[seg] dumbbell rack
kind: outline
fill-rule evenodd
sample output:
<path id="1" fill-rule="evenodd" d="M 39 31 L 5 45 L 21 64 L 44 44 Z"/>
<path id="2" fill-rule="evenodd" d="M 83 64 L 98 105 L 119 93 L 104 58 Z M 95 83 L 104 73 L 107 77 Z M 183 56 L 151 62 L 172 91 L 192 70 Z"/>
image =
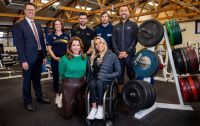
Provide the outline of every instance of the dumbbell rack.
<path id="1" fill-rule="evenodd" d="M 189 105 L 184 105 L 184 104 L 180 88 L 179 83 L 177 75 L 178 77 L 178 75 L 175 68 L 174 61 L 172 54 L 172 51 L 170 46 L 169 39 L 167 33 L 165 25 L 164 28 L 164 36 L 166 43 L 169 59 L 173 74 L 175 82 L 177 93 L 179 101 L 179 104 L 162 103 L 155 102 L 155 103 L 151 108 L 147 109 L 138 111 L 140 112 L 135 113 L 135 118 L 140 119 L 142 118 L 151 112 L 158 108 L 170 109 L 183 110 L 188 110 L 193 111 L 193 108 Z"/>

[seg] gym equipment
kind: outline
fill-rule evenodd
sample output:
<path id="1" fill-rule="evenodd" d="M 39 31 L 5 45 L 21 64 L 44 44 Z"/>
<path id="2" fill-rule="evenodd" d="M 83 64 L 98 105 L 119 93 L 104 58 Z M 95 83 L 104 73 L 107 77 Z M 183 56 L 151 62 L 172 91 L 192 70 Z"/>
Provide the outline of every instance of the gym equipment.
<path id="1" fill-rule="evenodd" d="M 169 40 L 167 33 L 166 27 L 164 25 L 164 36 L 166 43 L 167 50 L 167 54 L 169 59 L 172 70 L 171 76 L 172 74 L 173 76 L 176 87 L 177 95 L 179 100 L 179 104 L 162 103 L 159 103 L 155 102 L 155 103 L 151 108 L 144 110 L 140 110 L 139 112 L 135 113 L 134 117 L 138 119 L 140 119 L 157 108 L 173 109 L 184 110 L 188 110 L 192 111 L 194 109 L 189 105 L 185 105 L 183 101 L 179 84 L 178 77 L 177 77 L 178 75 L 175 68 L 173 56 L 172 58 L 172 52 Z"/>
<path id="2" fill-rule="evenodd" d="M 174 19 L 171 20 L 167 21 L 166 20 L 165 24 L 169 38 L 171 46 L 178 45 L 178 44 L 182 44 L 182 33 L 180 32 L 185 31 L 185 29 L 181 30 L 179 23 Z"/>
<path id="3" fill-rule="evenodd" d="M 164 30 L 162 25 L 159 21 L 152 19 L 150 20 L 148 20 L 143 23 L 139 26 L 138 35 L 137 33 L 138 40 L 140 44 L 147 47 L 151 47 L 157 45 L 162 39 L 164 34 Z"/>
<path id="4" fill-rule="evenodd" d="M 135 56 L 133 59 L 133 67 L 135 72 L 137 76 L 146 77 L 150 77 L 157 73 L 158 69 L 159 71 L 160 64 L 158 56 L 153 52 L 149 50 L 144 50 L 146 49 L 139 51 Z"/>
<path id="5" fill-rule="evenodd" d="M 137 111 L 141 109 L 147 109 L 151 107 L 155 102 L 156 98 L 156 94 L 154 89 L 152 85 L 144 81 L 134 80 L 128 80 L 130 81 L 126 82 L 123 88 L 123 100 L 126 105 L 131 109 L 135 111 Z"/>
<path id="6" fill-rule="evenodd" d="M 174 59 L 176 69 L 179 75 L 180 74 L 191 73 L 195 73 L 199 71 L 199 63 L 197 55 L 194 48 L 191 47 L 188 47 L 184 48 L 174 49 L 172 52 Z"/>
<path id="7" fill-rule="evenodd" d="M 196 102 L 200 101 L 200 80 L 199 80 L 200 78 L 196 76 L 187 76 L 185 77 L 179 77 L 179 82 L 182 95 L 185 102 Z"/>

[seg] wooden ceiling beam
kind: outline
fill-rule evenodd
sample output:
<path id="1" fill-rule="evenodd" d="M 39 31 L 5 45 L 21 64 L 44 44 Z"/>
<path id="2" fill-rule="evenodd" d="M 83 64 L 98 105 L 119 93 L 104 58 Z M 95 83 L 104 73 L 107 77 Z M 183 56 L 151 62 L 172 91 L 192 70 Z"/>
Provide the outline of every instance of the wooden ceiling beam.
<path id="1" fill-rule="evenodd" d="M 112 9 L 113 5 L 115 9 L 116 8 L 127 5 L 134 3 L 135 0 L 130 0 L 127 2 L 123 2 L 119 3 L 109 6 L 106 7 L 106 8 L 94 10 L 88 13 L 87 12 L 88 16 L 93 15 L 99 13 L 101 13 L 103 11 L 107 11 L 111 9 Z M 78 19 L 78 16 L 74 16 L 76 17 L 73 17 L 67 20 L 68 21 Z"/>
<path id="2" fill-rule="evenodd" d="M 171 1 L 182 6 L 185 6 L 189 9 L 195 11 L 199 13 L 200 11 L 200 9 L 199 9 L 195 7 L 191 5 L 193 4 L 190 4 L 183 2 L 179 0 L 169 0 Z"/>
<path id="3" fill-rule="evenodd" d="M 13 17 L 24 18 L 25 16 L 26 15 L 16 14 L 4 13 L 0 13 L 0 17 Z M 52 21 L 59 18 L 46 17 L 40 16 L 35 16 L 35 19 L 38 20 L 44 20 L 49 21 L 47 20 Z M 74 23 L 78 23 L 78 20 L 71 20 L 67 22 Z M 66 21 L 66 19 L 62 19 L 60 20 Z"/>
<path id="4" fill-rule="evenodd" d="M 52 0 L 48 2 L 49 3 L 44 4 L 40 7 L 36 9 L 36 12 L 39 12 L 47 8 L 59 0 Z"/>

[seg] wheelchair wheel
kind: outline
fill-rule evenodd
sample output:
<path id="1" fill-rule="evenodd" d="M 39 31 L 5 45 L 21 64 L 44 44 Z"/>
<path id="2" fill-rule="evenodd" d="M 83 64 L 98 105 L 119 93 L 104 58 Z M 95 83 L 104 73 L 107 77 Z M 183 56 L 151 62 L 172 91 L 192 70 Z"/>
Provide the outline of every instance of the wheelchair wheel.
<path id="1" fill-rule="evenodd" d="M 110 88 L 109 101 L 109 117 L 111 120 L 114 119 L 115 115 L 116 117 L 117 109 L 117 92 L 116 85 L 114 84 L 112 84 Z M 115 83 L 114 81 L 113 83 Z"/>

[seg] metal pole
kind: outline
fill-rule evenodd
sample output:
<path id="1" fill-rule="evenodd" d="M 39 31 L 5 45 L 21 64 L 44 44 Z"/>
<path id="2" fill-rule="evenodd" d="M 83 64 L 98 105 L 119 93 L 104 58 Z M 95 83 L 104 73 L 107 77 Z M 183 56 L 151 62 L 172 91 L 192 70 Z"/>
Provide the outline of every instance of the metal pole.
<path id="1" fill-rule="evenodd" d="M 175 82 L 176 86 L 176 88 L 179 100 L 181 106 L 185 106 L 184 105 L 182 97 L 180 88 L 179 83 L 177 75 L 178 77 L 178 75 L 175 68 L 174 61 L 172 54 L 172 51 L 170 46 L 169 39 L 167 33 L 165 25 L 164 28 L 164 35 L 166 43 L 168 53 L 169 59 L 171 66 Z"/>

